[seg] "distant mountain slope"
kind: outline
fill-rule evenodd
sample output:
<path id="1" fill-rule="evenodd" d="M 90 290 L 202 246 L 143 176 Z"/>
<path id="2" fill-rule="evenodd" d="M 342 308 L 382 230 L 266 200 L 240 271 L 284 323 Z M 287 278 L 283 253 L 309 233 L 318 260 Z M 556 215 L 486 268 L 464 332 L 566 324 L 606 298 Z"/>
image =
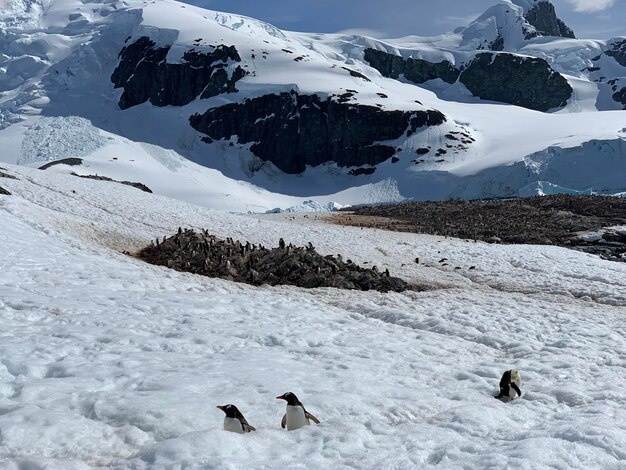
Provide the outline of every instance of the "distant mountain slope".
<path id="1" fill-rule="evenodd" d="M 143 157 L 122 171 L 119 158 L 104 157 L 101 149 L 121 145 L 126 149 L 145 144 L 220 172 L 233 188 L 240 180 L 289 197 L 314 197 L 324 202 L 352 203 L 397 200 L 404 198 L 493 197 L 514 195 L 536 182 L 576 181 L 568 190 L 593 190 L 609 193 L 626 191 L 622 140 L 625 124 L 621 110 L 626 104 L 626 40 L 595 41 L 576 39 L 547 0 L 501 1 L 463 29 L 433 38 L 412 37 L 384 40 L 352 35 L 288 33 L 256 19 L 206 10 L 168 0 L 149 3 L 132 0 L 128 2 L 63 0 L 21 2 L 12 0 L 0 14 L 3 33 L 0 37 L 0 145 L 6 150 L 1 160 L 35 166 L 54 159 L 80 157 L 103 174 L 118 179 L 143 182 L 156 192 L 219 207 L 203 186 L 213 185 L 201 175 L 193 185 L 168 165 L 154 165 Z M 552 148 L 567 156 L 569 147 L 589 165 L 598 159 L 594 146 L 582 145 L 594 139 L 619 152 L 601 170 L 581 179 L 568 177 L 573 170 L 559 164 L 559 174 L 537 174 L 530 166 L 522 186 L 507 177 L 507 165 L 523 165 L 527 156 Z M 93 127 L 86 133 L 66 123 L 78 118 Z M 50 140 L 35 138 L 42 116 L 50 119 L 43 127 Z M 256 205 L 252 192 L 236 207 Z M 142 169 L 151 183 L 141 181 Z M 148 177 L 148 167 L 160 169 Z M 60 165 L 49 171 L 68 171 Z"/>

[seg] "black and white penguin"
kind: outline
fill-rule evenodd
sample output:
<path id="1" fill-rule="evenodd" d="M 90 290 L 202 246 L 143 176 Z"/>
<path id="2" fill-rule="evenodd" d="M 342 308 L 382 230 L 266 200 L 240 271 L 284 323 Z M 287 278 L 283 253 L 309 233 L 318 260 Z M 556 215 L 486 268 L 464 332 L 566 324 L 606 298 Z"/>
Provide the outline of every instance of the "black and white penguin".
<path id="1" fill-rule="evenodd" d="M 504 373 L 500 381 L 499 387 L 500 393 L 494 397 L 500 399 L 505 398 L 514 399 L 521 396 L 521 374 L 519 370 L 513 369 L 514 370 L 509 370 Z"/>
<path id="2" fill-rule="evenodd" d="M 307 425 L 312 421 L 319 425 L 320 421 L 316 417 L 306 411 L 303 404 L 300 402 L 295 394 L 291 392 L 288 392 L 275 398 L 287 401 L 286 410 L 286 414 L 282 417 L 281 426 L 284 430 L 285 426 L 290 431 L 295 430 Z"/>
<path id="3" fill-rule="evenodd" d="M 223 424 L 224 430 L 239 433 L 244 433 L 257 430 L 250 425 L 235 405 L 229 404 L 228 405 L 218 406 L 216 407 L 225 413 L 224 423 Z"/>

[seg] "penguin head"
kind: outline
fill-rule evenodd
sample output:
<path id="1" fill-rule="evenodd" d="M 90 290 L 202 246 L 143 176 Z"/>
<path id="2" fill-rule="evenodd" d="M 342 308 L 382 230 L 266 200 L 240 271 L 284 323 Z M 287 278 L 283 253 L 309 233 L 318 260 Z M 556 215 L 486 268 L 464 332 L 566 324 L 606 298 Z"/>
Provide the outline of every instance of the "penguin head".
<path id="1" fill-rule="evenodd" d="M 290 392 L 287 392 L 282 395 L 275 398 L 280 399 L 286 400 L 288 405 L 290 405 L 295 406 L 299 404 L 299 401 L 297 397 L 294 393 Z"/>
<path id="2" fill-rule="evenodd" d="M 514 368 L 511 372 L 511 381 L 516 383 L 519 384 L 521 383 L 521 374 L 519 370 L 515 369 Z"/>
<path id="3" fill-rule="evenodd" d="M 236 406 L 231 404 L 226 404 L 228 405 L 224 405 L 218 406 L 216 407 L 224 412 L 228 418 L 233 418 L 235 417 L 238 410 Z"/>

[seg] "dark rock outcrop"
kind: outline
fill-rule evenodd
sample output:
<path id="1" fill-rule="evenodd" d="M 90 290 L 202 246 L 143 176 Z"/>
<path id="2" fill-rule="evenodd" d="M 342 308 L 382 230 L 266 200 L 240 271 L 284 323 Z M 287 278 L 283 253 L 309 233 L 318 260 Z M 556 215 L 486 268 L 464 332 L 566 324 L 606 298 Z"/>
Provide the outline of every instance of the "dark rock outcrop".
<path id="1" fill-rule="evenodd" d="M 11 193 L 7 190 L 0 186 L 0 195 L 11 195 Z"/>
<path id="2" fill-rule="evenodd" d="M 79 166 L 83 164 L 83 160 L 81 158 L 77 158 L 71 157 L 72 158 L 67 158 L 47 163 L 38 168 L 41 170 L 45 170 L 53 166 L 62 164 L 70 166 Z"/>
<path id="3" fill-rule="evenodd" d="M 488 49 L 494 51 L 500 51 L 504 50 L 505 43 L 503 38 L 502 35 L 498 34 L 498 37 L 493 41 L 489 44 Z"/>
<path id="4" fill-rule="evenodd" d="M 204 140 L 208 142 L 218 139 L 227 139 L 236 136 L 240 144 L 252 143 L 250 151 L 264 161 L 270 161 L 284 172 L 294 174 L 303 172 L 307 165 L 315 166 L 332 161 L 343 167 L 374 165 L 381 163 L 395 154 L 395 147 L 375 143 L 381 141 L 397 139 L 407 132 L 414 132 L 422 126 L 438 126 L 446 121 L 445 116 L 437 110 L 415 111 L 410 112 L 381 110 L 377 107 L 340 102 L 335 96 L 322 100 L 316 95 L 301 95 L 293 91 L 289 93 L 271 94 L 211 109 L 202 114 L 197 114 L 190 117 L 191 126 L 208 136 Z"/>
<path id="5" fill-rule="evenodd" d="M 18 179 L 18 178 L 10 174 L 6 173 L 2 171 L 0 171 L 0 178 L 14 179 Z"/>
<path id="6" fill-rule="evenodd" d="M 558 18 L 553 4 L 546 0 L 537 3 L 530 9 L 526 12 L 525 17 L 529 24 L 535 27 L 538 33 L 543 36 L 553 36 L 569 38 L 575 38 L 575 35 L 572 29 L 567 26 L 562 20 Z"/>
<path id="7" fill-rule="evenodd" d="M 182 63 L 167 63 L 166 58 L 171 46 L 159 47 L 148 37 L 142 37 L 131 44 L 123 48 L 119 55 L 120 61 L 111 78 L 116 88 L 123 87 L 124 91 L 119 102 L 120 109 L 125 109 L 148 101 L 157 106 L 181 106 L 189 103 L 198 97 L 207 98 L 224 93 L 236 92 L 235 83 L 246 75 L 245 69 L 237 65 L 230 75 L 227 70 L 230 62 L 242 62 L 235 46 L 218 45 L 210 52 L 199 52 L 192 50 L 184 52 Z"/>
<path id="8" fill-rule="evenodd" d="M 624 107 L 625 111 L 626 109 L 626 87 L 624 87 L 617 91 L 612 95 L 612 97 L 616 102 L 621 103 Z"/>
<path id="9" fill-rule="evenodd" d="M 281 238 L 277 248 L 270 249 L 229 239 L 221 240 L 204 230 L 200 233 L 190 230 L 179 229 L 178 233 L 171 237 L 158 240 L 138 253 L 138 257 L 149 263 L 168 267 L 182 271 L 257 285 L 292 285 L 306 288 L 329 287 L 357 290 L 377 290 L 383 292 L 394 291 L 398 292 L 417 288 L 399 278 L 391 277 L 388 270 L 380 272 L 374 267 L 370 269 L 360 267 L 349 260 L 343 261 L 340 255 L 336 256 L 321 256 L 310 243 L 308 247 L 298 247 L 287 245 Z"/>
<path id="10" fill-rule="evenodd" d="M 565 78 L 553 70 L 545 60 L 531 57 L 522 57 L 505 53 L 489 53 L 485 52 L 477 54 L 475 58 L 465 66 L 459 79 L 473 95 L 482 99 L 503 102 L 536 110 L 544 111 L 565 106 L 574 91 Z"/>
<path id="11" fill-rule="evenodd" d="M 364 49 L 364 58 L 370 65 L 381 73 L 385 77 L 397 79 L 401 75 L 412 82 L 418 84 L 424 83 L 429 80 L 439 79 L 451 84 L 456 82 L 460 72 L 448 61 L 444 61 L 437 63 L 428 62 L 427 60 L 406 58 L 370 48 Z"/>
<path id="12" fill-rule="evenodd" d="M 136 188 L 148 193 L 152 193 L 152 190 L 142 183 L 137 182 L 123 181 L 118 181 L 108 177 L 96 175 L 80 175 L 72 172 L 71 174 L 78 177 L 83 178 L 96 180 L 103 181 L 108 181 L 122 184 Z"/>
<path id="13" fill-rule="evenodd" d="M 615 42 L 611 44 L 611 49 L 604 51 L 604 54 L 614 58 L 620 65 L 626 67 L 626 40 Z"/>

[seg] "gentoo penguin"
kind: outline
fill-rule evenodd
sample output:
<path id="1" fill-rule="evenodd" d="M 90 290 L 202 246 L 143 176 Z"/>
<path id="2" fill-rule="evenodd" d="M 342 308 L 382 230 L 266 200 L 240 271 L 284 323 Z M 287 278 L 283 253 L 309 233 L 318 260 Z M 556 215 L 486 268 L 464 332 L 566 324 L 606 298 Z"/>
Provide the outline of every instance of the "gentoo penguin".
<path id="1" fill-rule="evenodd" d="M 228 405 L 218 406 L 216 407 L 221 410 L 226 414 L 223 425 L 225 431 L 240 433 L 244 433 L 257 430 L 250 425 L 235 405 L 229 404 Z"/>
<path id="2" fill-rule="evenodd" d="M 309 425 L 311 420 L 312 421 L 319 425 L 320 421 L 316 417 L 306 411 L 306 410 L 295 394 L 291 392 L 288 392 L 275 398 L 287 401 L 286 410 L 286 414 L 282 417 L 281 426 L 284 430 L 285 426 L 289 431 L 298 429 L 306 425 Z"/>
<path id="3" fill-rule="evenodd" d="M 500 381 L 499 387 L 500 393 L 494 397 L 499 399 L 504 398 L 514 399 L 519 396 L 521 398 L 521 374 L 519 370 L 513 369 L 514 370 L 509 370 L 504 373 Z"/>

